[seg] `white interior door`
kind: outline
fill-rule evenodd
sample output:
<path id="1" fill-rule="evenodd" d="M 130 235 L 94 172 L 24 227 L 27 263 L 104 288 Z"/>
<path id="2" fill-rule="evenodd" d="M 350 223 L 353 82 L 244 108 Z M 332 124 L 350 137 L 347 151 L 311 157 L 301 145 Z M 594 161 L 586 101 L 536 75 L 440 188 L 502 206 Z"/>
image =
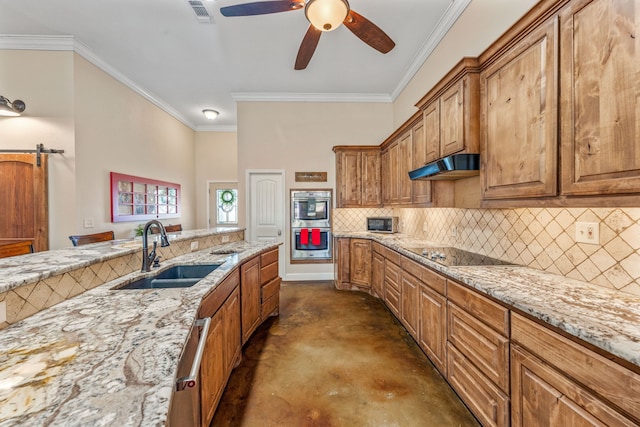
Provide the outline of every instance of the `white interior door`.
<path id="1" fill-rule="evenodd" d="M 284 243 L 285 225 L 284 170 L 270 171 L 252 170 L 248 172 L 247 221 L 250 241 L 275 242 Z M 279 250 L 279 266 L 280 274 L 284 275 L 284 245 L 280 245 Z"/>

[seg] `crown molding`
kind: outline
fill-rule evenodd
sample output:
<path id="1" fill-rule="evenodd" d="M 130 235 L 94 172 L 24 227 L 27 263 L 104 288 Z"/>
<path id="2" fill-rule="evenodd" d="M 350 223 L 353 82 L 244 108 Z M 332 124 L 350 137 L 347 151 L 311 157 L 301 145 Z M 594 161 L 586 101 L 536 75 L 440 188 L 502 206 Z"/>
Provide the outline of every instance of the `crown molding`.
<path id="1" fill-rule="evenodd" d="M 315 102 L 338 103 L 388 103 L 393 102 L 389 94 L 369 94 L 347 93 L 343 94 L 339 93 L 248 93 L 238 92 L 232 94 L 232 98 L 237 102 L 249 101 L 270 102 Z"/>
<path id="2" fill-rule="evenodd" d="M 432 32 L 427 38 L 418 52 L 402 78 L 396 87 L 391 93 L 390 97 L 394 102 L 422 66 L 430 55 L 471 2 L 471 0 L 454 0 L 445 12 Z"/>
<path id="3" fill-rule="evenodd" d="M 99 57 L 80 41 L 72 36 L 46 36 L 24 35 L 6 35 L 2 34 L 0 37 L 0 49 L 11 50 L 33 50 L 56 51 L 72 51 L 81 56 L 86 60 L 138 94 L 185 125 L 195 131 L 197 127 L 189 121 L 181 114 L 167 103 L 155 95 L 145 90 Z"/>

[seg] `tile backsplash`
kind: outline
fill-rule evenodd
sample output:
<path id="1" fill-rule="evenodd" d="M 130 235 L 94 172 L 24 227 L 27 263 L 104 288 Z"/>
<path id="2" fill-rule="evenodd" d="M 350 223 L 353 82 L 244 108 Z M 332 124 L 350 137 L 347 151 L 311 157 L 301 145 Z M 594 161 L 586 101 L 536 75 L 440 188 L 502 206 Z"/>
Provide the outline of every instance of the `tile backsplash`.
<path id="1" fill-rule="evenodd" d="M 394 215 L 400 217 L 400 231 L 405 234 L 482 254 L 640 296 L 640 208 L 529 208 L 505 209 L 416 208 L 381 208 L 377 209 L 335 209 L 333 217 L 334 229 L 342 231 L 365 231 L 367 216 Z M 600 243 L 596 245 L 575 242 L 575 226 L 576 222 L 599 222 Z"/>

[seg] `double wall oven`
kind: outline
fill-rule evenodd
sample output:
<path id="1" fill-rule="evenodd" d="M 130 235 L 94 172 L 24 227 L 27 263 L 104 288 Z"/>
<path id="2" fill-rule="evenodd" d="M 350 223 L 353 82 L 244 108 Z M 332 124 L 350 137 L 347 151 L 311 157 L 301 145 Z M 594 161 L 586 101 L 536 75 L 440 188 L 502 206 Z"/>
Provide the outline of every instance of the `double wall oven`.
<path id="1" fill-rule="evenodd" d="M 291 190 L 291 261 L 296 262 L 331 262 L 332 254 L 331 221 L 332 190 Z"/>

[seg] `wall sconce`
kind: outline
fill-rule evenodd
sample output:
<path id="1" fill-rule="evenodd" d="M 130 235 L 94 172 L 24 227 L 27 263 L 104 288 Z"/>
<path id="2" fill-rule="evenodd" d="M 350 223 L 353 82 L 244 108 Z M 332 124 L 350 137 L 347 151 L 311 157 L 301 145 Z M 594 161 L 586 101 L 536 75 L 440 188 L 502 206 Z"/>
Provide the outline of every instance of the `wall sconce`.
<path id="1" fill-rule="evenodd" d="M 16 99 L 12 102 L 8 99 L 3 96 L 0 96 L 0 116 L 20 116 L 23 111 L 25 110 L 26 106 L 24 102 Z"/>
<path id="2" fill-rule="evenodd" d="M 215 110 L 209 109 L 204 109 L 202 111 L 206 118 L 210 120 L 214 120 L 219 114 L 219 112 Z"/>

